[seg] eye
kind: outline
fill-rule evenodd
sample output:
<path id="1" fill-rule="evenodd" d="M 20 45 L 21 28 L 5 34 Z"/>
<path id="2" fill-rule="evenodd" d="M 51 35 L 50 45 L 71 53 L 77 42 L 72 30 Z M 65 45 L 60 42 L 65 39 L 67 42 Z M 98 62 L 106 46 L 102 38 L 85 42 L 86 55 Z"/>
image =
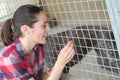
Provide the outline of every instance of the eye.
<path id="1" fill-rule="evenodd" d="M 45 23 L 44 27 L 43 25 L 44 28 L 50 25 L 48 24 L 50 23 Z"/>

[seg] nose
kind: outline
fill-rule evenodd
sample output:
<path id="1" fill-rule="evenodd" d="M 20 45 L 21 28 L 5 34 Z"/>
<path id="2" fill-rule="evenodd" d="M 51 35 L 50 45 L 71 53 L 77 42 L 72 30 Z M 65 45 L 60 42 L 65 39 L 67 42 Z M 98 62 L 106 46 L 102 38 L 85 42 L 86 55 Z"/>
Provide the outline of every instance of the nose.
<path id="1" fill-rule="evenodd" d="M 46 30 L 48 33 L 50 31 L 50 27 L 51 26 L 47 25 Z"/>

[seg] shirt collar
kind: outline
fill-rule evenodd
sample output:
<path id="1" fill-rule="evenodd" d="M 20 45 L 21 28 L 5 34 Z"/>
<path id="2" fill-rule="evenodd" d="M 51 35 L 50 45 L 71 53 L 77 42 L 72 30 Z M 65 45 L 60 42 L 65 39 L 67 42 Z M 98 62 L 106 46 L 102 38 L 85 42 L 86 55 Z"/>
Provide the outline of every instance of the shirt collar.
<path id="1" fill-rule="evenodd" d="M 16 50 L 20 57 L 24 59 L 25 54 L 26 55 L 23 49 L 22 50 L 22 45 L 19 39 L 20 38 L 16 38 L 14 42 L 15 44 Z M 38 57 L 39 53 L 37 52 L 42 51 L 40 50 L 44 47 L 43 46 L 42 44 L 39 44 L 35 46 L 34 50 L 35 54 L 36 52 L 35 57 Z"/>
<path id="2" fill-rule="evenodd" d="M 16 47 L 16 50 L 21 58 L 23 58 L 25 54 L 23 49 L 22 48 L 22 44 L 21 44 L 19 39 L 17 37 L 14 42 Z"/>

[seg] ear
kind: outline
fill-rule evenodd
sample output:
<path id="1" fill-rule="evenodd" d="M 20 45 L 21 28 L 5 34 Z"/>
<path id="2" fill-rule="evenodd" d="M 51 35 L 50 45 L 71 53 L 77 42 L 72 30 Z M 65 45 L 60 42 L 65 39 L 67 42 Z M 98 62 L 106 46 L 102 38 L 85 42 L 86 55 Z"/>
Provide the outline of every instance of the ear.
<path id="1" fill-rule="evenodd" d="M 30 29 L 28 25 L 23 25 L 22 27 L 21 25 L 21 30 L 24 35 L 27 34 L 29 34 L 30 30 L 29 32 Z"/>

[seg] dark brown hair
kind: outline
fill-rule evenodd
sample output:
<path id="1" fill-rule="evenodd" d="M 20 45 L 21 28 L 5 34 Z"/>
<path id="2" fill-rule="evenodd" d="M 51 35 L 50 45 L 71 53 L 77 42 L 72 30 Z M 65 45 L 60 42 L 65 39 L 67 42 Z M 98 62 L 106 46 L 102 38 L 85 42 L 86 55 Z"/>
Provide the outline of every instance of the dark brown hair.
<path id="1" fill-rule="evenodd" d="M 10 19 L 6 20 L 5 24 L 3 26 L 1 33 L 1 38 L 5 46 L 6 44 L 6 46 L 10 44 L 14 41 L 15 37 L 16 38 L 22 35 L 21 30 L 20 29 L 22 25 L 27 25 L 32 28 L 32 26 L 36 21 L 37 23 L 37 20 L 36 15 L 40 13 L 42 10 L 43 12 L 43 9 L 34 5 L 24 5 L 20 7 L 16 10 L 16 11 L 12 19 Z"/>

